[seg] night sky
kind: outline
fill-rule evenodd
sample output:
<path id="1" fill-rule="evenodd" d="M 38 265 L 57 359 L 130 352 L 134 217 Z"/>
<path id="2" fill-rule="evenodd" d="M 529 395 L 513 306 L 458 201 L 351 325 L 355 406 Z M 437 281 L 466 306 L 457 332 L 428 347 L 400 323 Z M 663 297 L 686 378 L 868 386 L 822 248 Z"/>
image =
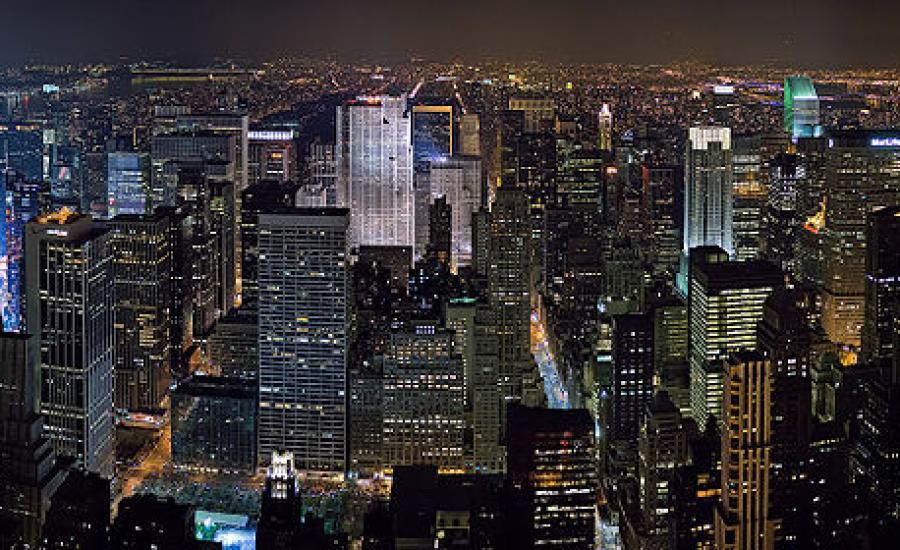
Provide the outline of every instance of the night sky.
<path id="1" fill-rule="evenodd" d="M 279 54 L 297 55 L 331 53 L 354 58 L 381 59 L 418 53 L 443 60 L 456 57 L 495 56 L 571 61 L 648 63 L 690 59 L 722 64 L 772 62 L 825 68 L 835 66 L 900 66 L 900 2 L 885 0 L 554 0 L 533 1 L 417 0 L 373 0 L 366 2 L 339 0 L 247 1 L 219 0 L 0 0 L 0 20 L 3 30 L 0 63 L 113 60 L 124 54 L 132 59 L 169 59 L 187 64 L 203 62 L 215 56 L 260 59 Z"/>

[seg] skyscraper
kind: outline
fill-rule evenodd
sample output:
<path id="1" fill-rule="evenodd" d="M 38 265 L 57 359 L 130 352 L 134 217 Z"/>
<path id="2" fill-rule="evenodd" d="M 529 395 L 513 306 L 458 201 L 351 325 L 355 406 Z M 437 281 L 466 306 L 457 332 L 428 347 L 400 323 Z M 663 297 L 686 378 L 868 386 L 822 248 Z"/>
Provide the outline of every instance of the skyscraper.
<path id="1" fill-rule="evenodd" d="M 641 548 L 669 548 L 668 544 L 675 510 L 675 470 L 687 463 L 689 455 L 687 445 L 687 432 L 678 409 L 665 391 L 659 391 L 647 404 L 638 440 L 638 479 L 642 513 L 641 524 L 645 540 Z"/>
<path id="2" fill-rule="evenodd" d="M 879 207 L 900 205 L 900 133 L 868 131 L 829 132 L 829 147 L 826 152 L 825 197 L 821 226 L 812 227 L 821 235 L 823 288 L 822 324 L 830 340 L 837 343 L 858 346 L 861 342 L 861 332 L 864 319 L 866 263 L 866 227 L 868 215 Z"/>
<path id="3" fill-rule="evenodd" d="M 506 400 L 519 399 L 522 395 L 525 372 L 534 368 L 530 355 L 530 319 L 531 311 L 529 206 L 527 197 L 523 191 L 513 188 L 500 187 L 497 192 L 497 198 L 490 216 L 490 266 L 488 270 L 490 303 L 498 338 L 501 393 Z"/>
<path id="4" fill-rule="evenodd" d="M 384 431 L 382 443 L 385 455 L 385 462 L 388 467 L 418 464 L 429 464 L 460 473 L 464 470 L 463 437 L 465 425 L 464 408 L 465 381 L 462 358 L 454 348 L 454 335 L 430 322 L 414 323 L 412 333 L 393 333 L 384 363 Z"/>
<path id="5" fill-rule="evenodd" d="M 636 442 L 646 409 L 653 396 L 654 359 L 653 346 L 653 316 L 649 314 L 627 314 L 613 316 L 613 369 L 612 416 L 610 426 L 610 438 L 630 444 Z"/>
<path id="6" fill-rule="evenodd" d="M 108 229 L 83 216 L 64 209 L 59 212 L 38 217 L 27 225 L 25 239 L 26 246 L 27 308 L 26 316 L 28 333 L 40 336 L 41 354 L 41 412 L 44 416 L 46 429 L 58 454 L 77 458 L 88 471 L 111 477 L 115 461 L 113 411 L 114 373 L 114 289 L 113 256 L 110 249 Z"/>
<path id="7" fill-rule="evenodd" d="M 770 516 L 771 427 L 772 372 L 770 362 L 754 352 L 741 352 L 727 362 L 723 397 L 724 411 L 722 427 L 722 493 L 715 524 L 716 548 L 727 550 L 772 550 L 775 546 L 776 520 Z"/>
<path id="8" fill-rule="evenodd" d="M 719 246 L 731 255 L 734 251 L 732 236 L 732 146 L 730 129 L 722 127 L 694 127 L 689 129 L 686 154 L 685 185 L 684 240 L 683 252 L 687 254 L 691 249 L 700 246 Z"/>
<path id="9" fill-rule="evenodd" d="M 865 312 L 862 339 L 862 351 L 865 359 L 870 360 L 890 358 L 896 353 L 897 336 L 895 323 L 900 314 L 900 233 L 900 206 L 893 206 L 876 210 L 870 215 L 867 230 L 866 249 Z"/>
<path id="10" fill-rule="evenodd" d="M 453 157 L 445 160 L 436 160 L 429 163 L 429 180 L 432 199 L 439 197 L 445 197 L 452 210 L 452 250 L 451 266 L 454 272 L 460 267 L 471 265 L 472 259 L 472 223 L 473 215 L 482 205 L 482 176 L 481 161 L 473 157 Z"/>
<path id="11" fill-rule="evenodd" d="M 767 190 L 763 182 L 760 140 L 755 136 L 733 136 L 733 176 L 732 195 L 733 199 L 732 218 L 732 236 L 735 259 L 740 261 L 760 259 L 764 241 L 764 227 L 766 214 Z"/>
<path id="12" fill-rule="evenodd" d="M 613 116 L 608 103 L 604 103 L 601 109 L 598 113 L 598 133 L 599 137 L 598 142 L 599 149 L 603 151 L 612 151 L 613 148 L 612 139 Z"/>
<path id="13" fill-rule="evenodd" d="M 339 107 L 337 111 L 337 144 L 339 203 L 351 210 L 351 225 L 349 241 L 353 247 L 366 245 L 415 246 L 415 206 L 413 180 L 413 163 L 410 119 L 406 111 L 406 97 L 379 96 L 359 98 Z"/>
<path id="14" fill-rule="evenodd" d="M 818 137 L 823 132 L 819 124 L 820 110 L 819 99 L 814 84 L 808 77 L 798 76 L 791 76 L 784 79 L 784 111 L 783 115 L 784 131 L 795 139 L 803 137 Z"/>
<path id="15" fill-rule="evenodd" d="M 0 461 L 4 465 L 0 471 L 0 522 L 9 521 L 13 528 L 0 537 L 0 541 L 20 542 L 33 547 L 37 542 L 52 496 L 64 479 L 64 473 L 57 464 L 52 445 L 43 432 L 43 418 L 37 413 L 40 388 L 39 369 L 39 342 L 37 337 L 22 334 L 0 333 Z"/>
<path id="16" fill-rule="evenodd" d="M 574 550 L 595 548 L 596 489 L 597 485 L 594 440 L 594 423 L 586 410 L 567 410 L 537 409 L 514 405 L 509 409 L 508 424 L 507 473 L 511 496 L 507 511 L 510 544 L 518 548 L 532 548 L 549 547 Z"/>
<path id="17" fill-rule="evenodd" d="M 168 389 L 171 372 L 170 359 L 170 307 L 172 299 L 172 249 L 169 232 L 170 220 L 164 213 L 152 215 L 121 215 L 108 222 L 110 246 L 113 256 L 116 308 L 115 343 L 115 370 L 116 382 L 115 403 L 117 408 L 135 410 L 156 408 L 161 405 Z"/>
<path id="18" fill-rule="evenodd" d="M 242 193 L 240 230 L 242 246 L 241 251 L 242 274 L 241 287 L 241 304 L 243 309 L 253 313 L 257 310 L 259 297 L 258 274 L 259 251 L 258 247 L 259 231 L 258 220 L 260 213 L 294 206 L 297 189 L 296 185 L 264 181 L 250 186 Z"/>
<path id="19" fill-rule="evenodd" d="M 148 154 L 137 152 L 112 152 L 107 154 L 107 209 L 108 217 L 112 218 L 121 214 L 130 214 L 139 215 L 147 211 L 147 204 L 151 194 L 150 171 L 150 158 Z"/>
<path id="20" fill-rule="evenodd" d="M 347 319 L 349 212 L 345 209 L 309 209 L 295 208 L 272 213 L 261 213 L 258 218 L 259 282 L 259 461 L 265 463 L 274 451 L 286 450 L 293 453 L 299 469 L 343 474 L 346 469 L 347 349 L 346 339 Z"/>
<path id="21" fill-rule="evenodd" d="M 705 424 L 709 416 L 721 419 L 721 402 L 724 374 L 722 363 L 733 352 L 755 348 L 757 324 L 762 318 L 763 303 L 776 288 L 783 286 L 783 274 L 774 266 L 766 262 L 727 262 L 724 250 L 713 247 L 702 247 L 691 251 L 690 282 L 688 305 L 689 336 L 688 347 L 692 415 L 699 426 Z"/>

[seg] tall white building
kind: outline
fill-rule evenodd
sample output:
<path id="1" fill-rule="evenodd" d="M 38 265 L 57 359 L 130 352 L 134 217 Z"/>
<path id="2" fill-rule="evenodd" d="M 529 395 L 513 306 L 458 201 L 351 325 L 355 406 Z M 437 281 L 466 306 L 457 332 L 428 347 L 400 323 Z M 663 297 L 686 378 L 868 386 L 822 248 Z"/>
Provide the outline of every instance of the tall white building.
<path id="1" fill-rule="evenodd" d="M 730 129 L 725 127 L 694 127 L 689 129 L 686 156 L 685 181 L 684 250 L 685 255 L 693 248 L 700 246 L 719 246 L 733 256 L 732 225 L 733 212 L 732 197 L 732 149 Z"/>
<path id="2" fill-rule="evenodd" d="M 293 453 L 299 470 L 342 474 L 346 470 L 347 360 L 347 238 L 349 219 L 347 209 L 323 208 L 293 208 L 258 214 L 259 348 L 259 383 L 258 450 L 260 462 L 265 464 L 273 452 L 289 451 Z"/>
<path id="3" fill-rule="evenodd" d="M 444 196 L 451 208 L 451 268 L 455 273 L 458 267 L 471 265 L 472 257 L 472 216 L 481 207 L 482 195 L 481 173 L 481 160 L 474 157 L 453 157 L 449 159 L 431 161 L 429 169 L 429 176 L 432 200 Z"/>
<path id="4" fill-rule="evenodd" d="M 366 245 L 415 246 L 415 202 L 413 182 L 413 161 L 411 135 L 411 121 L 406 111 L 407 100 L 405 95 L 398 97 L 383 96 L 361 97 L 337 108 L 337 168 L 340 204 L 350 209 L 351 219 L 350 242 L 353 247 Z"/>
<path id="5" fill-rule="evenodd" d="M 598 141 L 599 149 L 603 151 L 612 151 L 613 148 L 612 141 L 613 116 L 609 104 L 604 103 L 601 109 L 598 113 Z"/>
<path id="6" fill-rule="evenodd" d="M 113 261 L 106 228 L 93 222 L 90 217 L 64 210 L 57 213 L 40 216 L 26 225 L 26 318 L 28 334 L 39 335 L 41 350 L 41 388 L 40 411 L 44 416 L 46 432 L 58 454 L 78 459 L 86 470 L 108 477 L 113 476 L 115 461 L 115 440 L 113 410 L 114 374 L 114 288 Z"/>

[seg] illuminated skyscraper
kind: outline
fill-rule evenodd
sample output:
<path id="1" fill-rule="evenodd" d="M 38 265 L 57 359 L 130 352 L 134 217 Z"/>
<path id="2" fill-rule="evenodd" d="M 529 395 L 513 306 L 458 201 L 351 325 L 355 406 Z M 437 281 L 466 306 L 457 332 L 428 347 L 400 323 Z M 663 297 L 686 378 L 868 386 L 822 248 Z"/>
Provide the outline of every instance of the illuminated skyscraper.
<path id="1" fill-rule="evenodd" d="M 133 410 L 160 408 L 168 388 L 170 377 L 170 310 L 172 286 L 172 249 L 169 237 L 170 219 L 162 214 L 147 216 L 121 215 L 107 222 L 111 230 L 109 238 L 113 256 L 116 297 L 115 364 L 116 387 L 115 402 L 117 408 Z"/>
<path id="2" fill-rule="evenodd" d="M 733 187 L 732 234 L 735 259 L 739 261 L 760 259 L 764 242 L 764 229 L 767 198 L 767 191 L 762 180 L 760 146 L 759 139 L 754 136 L 735 136 L 733 140 Z"/>
<path id="3" fill-rule="evenodd" d="M 783 274 L 774 266 L 765 262 L 732 262 L 727 260 L 724 250 L 710 247 L 694 249 L 691 253 L 690 284 L 688 303 L 689 336 L 688 347 L 692 415 L 699 426 L 705 424 L 709 416 L 721 418 L 722 381 L 724 376 L 722 362 L 733 352 L 755 348 L 757 324 L 762 318 L 763 303 L 775 288 L 783 287 Z"/>
<path id="4" fill-rule="evenodd" d="M 461 115 L 460 124 L 459 155 L 468 156 L 481 156 L 481 136 L 480 138 L 481 126 L 480 119 L 478 113 L 466 113 Z"/>
<path id="5" fill-rule="evenodd" d="M 107 184 L 108 216 L 112 218 L 121 214 L 132 214 L 139 215 L 144 213 L 151 193 L 150 182 L 150 158 L 146 153 L 128 152 L 112 152 L 107 155 Z"/>
<path id="6" fill-rule="evenodd" d="M 805 169 L 797 155 L 779 154 L 772 160 L 768 192 L 766 239 L 766 251 L 767 259 L 780 266 L 782 270 L 796 277 L 800 273 L 795 251 L 802 224 L 799 213 L 798 194 L 799 181 L 805 177 Z"/>
<path id="7" fill-rule="evenodd" d="M 474 213 L 482 206 L 482 182 L 481 163 L 479 159 L 470 157 L 454 157 L 446 160 L 437 160 L 429 163 L 429 180 L 432 199 L 439 197 L 445 197 L 452 214 L 451 230 L 452 238 L 451 250 L 452 254 L 451 265 L 454 272 L 460 267 L 471 265 L 472 259 L 472 221 Z"/>
<path id="8" fill-rule="evenodd" d="M 701 246 L 719 246 L 731 255 L 734 251 L 732 236 L 733 211 L 732 198 L 732 145 L 730 128 L 721 127 L 694 127 L 689 130 L 686 156 L 685 181 L 684 245 L 682 251 L 686 254 L 693 248 Z"/>
<path id="9" fill-rule="evenodd" d="M 490 302 L 498 339 L 500 374 L 500 386 L 504 399 L 513 400 L 522 397 L 523 381 L 526 372 L 534 368 L 530 353 L 530 338 L 531 292 L 529 267 L 530 247 L 529 203 L 524 192 L 514 188 L 500 187 L 497 193 L 497 198 L 490 216 L 490 266 L 488 270 Z"/>
<path id="10" fill-rule="evenodd" d="M 113 408 L 114 378 L 114 285 L 113 256 L 110 249 L 108 230 L 87 217 L 64 210 L 57 213 L 42 216 L 27 224 L 25 237 L 26 249 L 27 304 L 26 315 L 28 333 L 40 336 L 41 354 L 41 412 L 44 416 L 47 432 L 58 454 L 77 458 L 88 471 L 111 477 L 115 463 Z"/>
<path id="11" fill-rule="evenodd" d="M 612 138 L 613 115 L 608 104 L 604 103 L 601 109 L 598 113 L 598 132 L 599 136 L 598 145 L 600 150 L 605 151 L 612 151 L 613 147 Z"/>
<path id="12" fill-rule="evenodd" d="M 511 546 L 518 548 L 563 548 L 573 550 L 584 550 L 595 548 L 596 524 L 596 489 L 597 485 L 594 434 L 594 423 L 586 410 L 561 410 L 529 408 L 516 405 L 510 408 L 508 424 L 507 474 L 512 500 L 507 511 Z"/>
<path id="13" fill-rule="evenodd" d="M 648 314 L 627 314 L 613 316 L 613 375 L 612 416 L 610 424 L 610 438 L 629 443 L 636 442 L 647 404 L 651 401 L 653 394 L 653 317 Z"/>
<path id="14" fill-rule="evenodd" d="M 771 500 L 770 476 L 771 468 L 771 425 L 772 375 L 770 362 L 754 352 L 743 352 L 730 359 L 726 365 L 723 401 L 724 409 L 722 427 L 722 493 L 719 506 L 716 510 L 715 534 L 717 550 L 772 550 L 775 546 L 776 521 L 770 516 Z"/>
<path id="15" fill-rule="evenodd" d="M 382 443 L 385 455 L 385 463 L 390 467 L 418 464 L 431 464 L 443 469 L 461 472 L 465 467 L 463 449 L 465 385 L 463 360 L 454 347 L 454 334 L 428 323 L 416 323 L 412 333 L 393 333 L 384 364 L 384 429 Z"/>
<path id="16" fill-rule="evenodd" d="M 259 280 L 259 461 L 265 463 L 274 451 L 285 450 L 293 452 L 300 470 L 326 472 L 342 475 L 346 468 L 347 361 L 348 213 L 346 209 L 309 209 L 298 208 L 260 214 L 258 220 Z"/>
<path id="17" fill-rule="evenodd" d="M 286 182 L 292 179 L 296 169 L 295 136 L 293 130 L 250 130 L 247 134 L 249 156 L 247 166 L 248 170 L 247 181 L 247 187 L 263 180 Z"/>
<path id="18" fill-rule="evenodd" d="M 866 248 L 866 227 L 868 215 L 877 208 L 900 204 L 900 133 L 871 131 L 830 132 L 827 157 L 824 210 L 821 220 L 811 219 L 806 226 L 821 236 L 823 301 L 822 324 L 831 342 L 860 346 L 865 304 Z"/>
<path id="19" fill-rule="evenodd" d="M 337 144 L 339 203 L 351 210 L 350 243 L 352 247 L 366 245 L 415 246 L 415 202 L 413 182 L 413 166 L 411 121 L 406 109 L 406 97 L 379 96 L 375 97 L 361 97 L 337 108 Z"/>
<path id="20" fill-rule="evenodd" d="M 820 110 L 819 99 L 814 84 L 808 77 L 798 76 L 786 77 L 784 83 L 784 130 L 794 139 L 802 137 L 818 137 L 823 132 L 819 124 Z"/>

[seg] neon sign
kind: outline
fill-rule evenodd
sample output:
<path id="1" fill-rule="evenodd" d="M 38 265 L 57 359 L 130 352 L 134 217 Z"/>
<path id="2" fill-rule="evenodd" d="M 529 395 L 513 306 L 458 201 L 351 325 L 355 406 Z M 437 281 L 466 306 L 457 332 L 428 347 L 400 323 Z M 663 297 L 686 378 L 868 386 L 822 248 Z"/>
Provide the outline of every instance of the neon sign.
<path id="1" fill-rule="evenodd" d="M 870 147 L 900 147 L 900 137 L 880 137 L 876 138 L 870 138 Z"/>

